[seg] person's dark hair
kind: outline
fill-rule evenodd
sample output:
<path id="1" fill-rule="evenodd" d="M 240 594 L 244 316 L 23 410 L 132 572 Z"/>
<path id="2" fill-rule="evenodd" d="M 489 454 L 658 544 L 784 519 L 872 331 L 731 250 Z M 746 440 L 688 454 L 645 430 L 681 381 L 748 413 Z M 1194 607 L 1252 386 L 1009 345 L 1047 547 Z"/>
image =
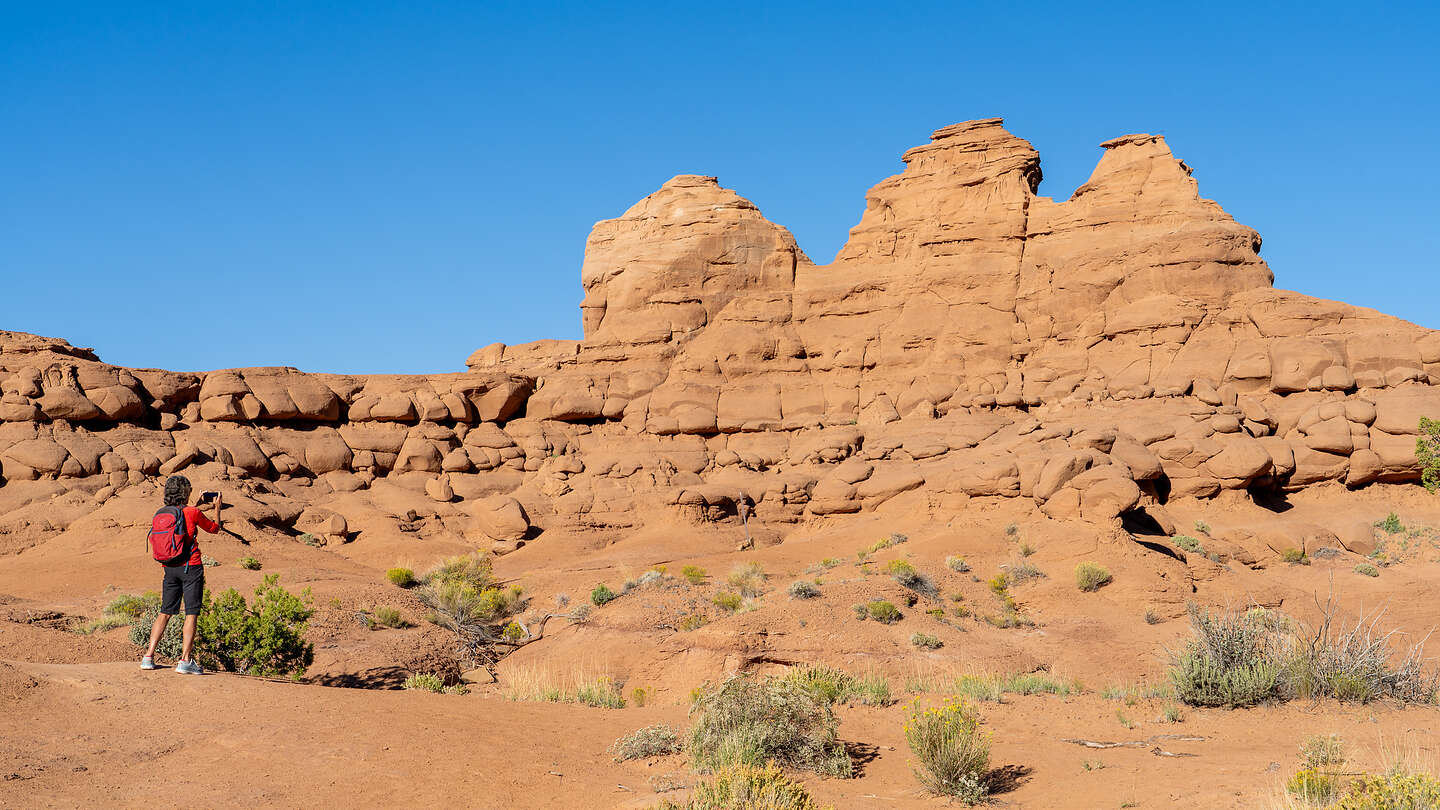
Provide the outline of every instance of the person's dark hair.
<path id="1" fill-rule="evenodd" d="M 169 477 L 165 482 L 164 491 L 164 505 L 169 506 L 185 506 L 193 487 L 187 478 L 178 475 Z"/>

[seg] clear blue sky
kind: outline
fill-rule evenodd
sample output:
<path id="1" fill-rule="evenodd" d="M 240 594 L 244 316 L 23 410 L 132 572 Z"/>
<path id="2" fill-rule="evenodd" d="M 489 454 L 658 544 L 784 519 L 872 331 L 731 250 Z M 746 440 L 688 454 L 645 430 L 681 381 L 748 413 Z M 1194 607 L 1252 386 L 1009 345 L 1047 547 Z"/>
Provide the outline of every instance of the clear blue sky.
<path id="1" fill-rule="evenodd" d="M 1203 194 L 1261 233 L 1278 286 L 1370 306 L 1440 329 L 1440 101 L 1440 14 L 1433 3 L 1178 4 L 976 3 L 677 4 L 368 2 L 0 2 L 0 327 L 63 337 L 120 365 L 190 369 L 287 364 L 314 371 L 421 372 L 460 370 L 467 354 L 486 343 L 579 336 L 583 244 L 593 222 L 618 215 L 675 173 L 714 174 L 789 229 L 816 262 L 830 261 L 861 214 L 865 189 L 901 169 L 900 154 L 946 123 L 997 115 L 1042 153 L 1043 194 L 1065 199 L 1090 174 L 1105 139 L 1132 132 L 1159 132 L 1194 169 Z M 167 324 L 169 302 L 187 314 Z"/>

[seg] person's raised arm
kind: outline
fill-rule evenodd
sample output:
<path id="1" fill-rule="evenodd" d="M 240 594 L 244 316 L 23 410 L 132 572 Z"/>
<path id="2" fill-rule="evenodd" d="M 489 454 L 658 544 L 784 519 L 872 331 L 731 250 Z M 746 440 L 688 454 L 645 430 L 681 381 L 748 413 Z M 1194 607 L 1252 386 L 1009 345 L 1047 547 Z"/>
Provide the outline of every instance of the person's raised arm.
<path id="1" fill-rule="evenodd" d="M 223 527 L 221 512 L 222 504 L 222 498 L 221 494 L 217 492 L 213 504 L 213 512 L 214 516 L 213 520 L 216 526 L 217 531 Z"/>

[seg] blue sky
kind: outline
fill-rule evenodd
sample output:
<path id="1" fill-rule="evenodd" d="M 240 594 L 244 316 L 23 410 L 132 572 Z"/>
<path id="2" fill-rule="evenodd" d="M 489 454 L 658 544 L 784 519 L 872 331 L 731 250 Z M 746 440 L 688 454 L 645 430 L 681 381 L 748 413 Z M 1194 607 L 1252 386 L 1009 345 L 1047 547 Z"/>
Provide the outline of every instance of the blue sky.
<path id="1" fill-rule="evenodd" d="M 579 335 L 580 268 L 589 227 L 620 213 L 676 173 L 714 174 L 791 231 L 815 261 L 829 262 L 861 215 L 866 188 L 901 169 L 900 154 L 943 124 L 997 115 L 1042 153 L 1043 194 L 1065 199 L 1090 174 L 1105 139 L 1132 132 L 1159 132 L 1194 170 L 1202 193 L 1260 232 L 1278 286 L 1369 306 L 1439 329 L 1440 59 L 1440 15 L 1433 4 L 1206 4 L 1188 12 L 1171 3 L 664 4 L 369 2 L 0 2 L 0 327 L 63 337 L 119 365 L 191 369 L 284 364 L 321 372 L 429 372 L 457 370 L 480 345 Z"/>

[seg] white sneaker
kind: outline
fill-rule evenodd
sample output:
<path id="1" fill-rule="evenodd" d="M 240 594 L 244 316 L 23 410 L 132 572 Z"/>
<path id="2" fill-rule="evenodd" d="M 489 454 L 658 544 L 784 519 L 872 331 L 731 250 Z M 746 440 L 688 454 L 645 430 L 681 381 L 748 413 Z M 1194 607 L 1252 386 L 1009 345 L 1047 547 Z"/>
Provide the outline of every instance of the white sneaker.
<path id="1" fill-rule="evenodd" d="M 193 674 L 197 675 L 204 674 L 203 668 L 197 663 L 193 661 L 180 661 L 175 668 L 175 672 L 183 674 Z"/>
<path id="2" fill-rule="evenodd" d="M 153 657 L 149 656 L 145 656 L 141 658 L 140 669 L 145 670 L 155 670 L 157 667 L 154 662 Z"/>

